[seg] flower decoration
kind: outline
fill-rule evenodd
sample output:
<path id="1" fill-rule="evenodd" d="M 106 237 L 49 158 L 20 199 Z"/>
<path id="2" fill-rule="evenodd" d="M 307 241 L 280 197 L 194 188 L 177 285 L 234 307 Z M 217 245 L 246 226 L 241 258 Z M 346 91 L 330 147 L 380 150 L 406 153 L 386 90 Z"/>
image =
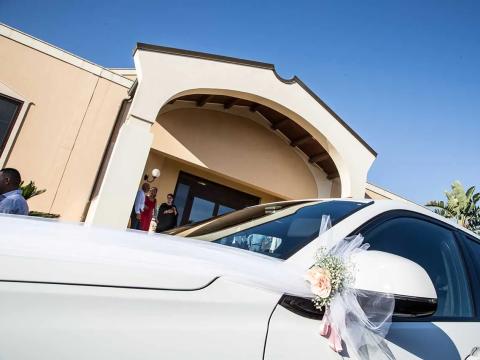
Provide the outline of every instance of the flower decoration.
<path id="1" fill-rule="evenodd" d="M 309 269 L 305 275 L 305 279 L 310 283 L 311 291 L 314 295 L 313 301 L 316 308 L 321 310 L 330 304 L 335 295 L 341 291 L 350 284 L 353 278 L 350 271 L 351 266 L 349 266 L 340 258 L 328 252 L 325 247 L 321 247 L 317 252 L 315 259 L 315 264 Z"/>
<path id="2" fill-rule="evenodd" d="M 363 237 L 359 235 L 334 242 L 328 236 L 322 239 L 331 246 L 327 247 L 320 247 L 315 254 L 314 265 L 305 273 L 304 278 L 309 284 L 313 296 L 312 300 L 316 309 L 325 310 L 320 329 L 320 334 L 328 339 L 330 347 L 337 352 L 341 352 L 346 345 L 350 358 L 359 359 L 368 359 L 372 358 L 395 359 L 383 340 L 388 331 L 394 306 L 394 298 L 389 294 L 367 294 L 353 287 L 355 269 L 351 261 L 352 255 L 367 251 L 369 244 L 363 244 Z M 320 236 L 330 228 L 330 220 L 328 216 L 323 216 L 320 228 Z M 365 307 L 358 301 L 359 297 L 369 298 L 370 307 Z"/>

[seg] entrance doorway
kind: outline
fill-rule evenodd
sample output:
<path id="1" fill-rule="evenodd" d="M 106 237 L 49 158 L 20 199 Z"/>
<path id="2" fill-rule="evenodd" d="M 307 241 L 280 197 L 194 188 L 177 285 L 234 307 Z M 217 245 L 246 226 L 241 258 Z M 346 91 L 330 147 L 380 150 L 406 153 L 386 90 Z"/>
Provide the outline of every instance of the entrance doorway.
<path id="1" fill-rule="evenodd" d="M 211 217 L 220 215 L 249 206 L 256 205 L 260 203 L 260 198 L 210 181 L 184 172 L 180 172 L 175 189 L 174 196 L 174 202 L 177 208 L 178 214 L 178 226 L 207 219 Z"/>

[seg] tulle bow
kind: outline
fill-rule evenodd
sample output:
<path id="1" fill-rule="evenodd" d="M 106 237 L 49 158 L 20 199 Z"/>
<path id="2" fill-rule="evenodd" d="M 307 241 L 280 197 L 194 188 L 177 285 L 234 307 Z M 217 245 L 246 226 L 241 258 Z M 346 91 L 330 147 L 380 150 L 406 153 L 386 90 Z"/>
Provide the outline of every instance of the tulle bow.
<path id="1" fill-rule="evenodd" d="M 393 295 L 389 294 L 369 292 L 355 289 L 347 284 L 341 290 L 333 294 L 329 303 L 325 308 L 325 312 L 320 326 L 320 335 L 326 338 L 333 351 L 348 354 L 349 358 L 360 359 L 395 359 L 384 339 L 389 330 L 395 302 Z M 350 271 L 350 282 L 354 279 L 355 271 L 350 262 L 352 255 L 368 250 L 369 244 L 363 244 L 363 237 L 359 235 L 333 242 L 330 235 L 326 240 L 328 248 L 328 256 L 334 256 L 340 259 Z M 323 216 L 320 233 L 327 231 L 330 227 L 330 217 Z"/>

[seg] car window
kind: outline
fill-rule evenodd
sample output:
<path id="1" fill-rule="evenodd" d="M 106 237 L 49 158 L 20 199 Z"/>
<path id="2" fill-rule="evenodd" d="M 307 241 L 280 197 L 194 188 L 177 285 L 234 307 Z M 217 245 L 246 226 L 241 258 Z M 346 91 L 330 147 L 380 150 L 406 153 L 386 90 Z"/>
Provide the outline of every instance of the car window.
<path id="1" fill-rule="evenodd" d="M 327 201 L 319 203 L 304 205 L 294 212 L 287 215 L 278 217 L 271 221 L 264 222 L 258 225 L 246 228 L 215 239 L 213 241 L 224 245 L 236 247 L 265 254 L 274 257 L 286 259 L 310 242 L 318 236 L 323 215 L 329 215 L 333 224 L 368 204 L 363 202 L 345 201 Z"/>
<path id="2" fill-rule="evenodd" d="M 302 200 L 298 201 L 265 204 L 249 207 L 239 210 L 201 221 L 188 224 L 163 232 L 170 235 L 176 235 L 186 237 L 198 237 L 210 234 L 239 225 L 261 219 L 272 213 L 285 211 L 305 204 L 314 203 L 310 200 Z"/>
<path id="3" fill-rule="evenodd" d="M 430 277 L 436 289 L 438 301 L 438 306 L 434 317 L 469 317 L 473 316 L 472 306 L 469 288 L 462 258 L 458 249 L 454 233 L 446 228 L 417 218 L 401 217 L 385 221 L 363 233 L 366 242 L 370 244 L 370 249 L 382 251 L 398 255 L 410 259 L 424 268 Z"/>
<path id="4" fill-rule="evenodd" d="M 468 235 L 464 234 L 465 241 L 464 242 L 466 246 L 466 250 L 471 261 L 471 266 L 473 267 L 472 271 L 476 271 L 477 279 L 480 279 L 480 240 Z M 472 286 L 472 291 L 474 291 L 478 299 L 480 299 L 480 290 L 478 286 Z M 480 308 L 479 303 L 477 308 Z"/>
<path id="5" fill-rule="evenodd" d="M 472 258 L 475 259 L 474 264 L 480 276 L 480 240 L 474 239 L 474 238 L 467 235 L 463 236 L 467 239 L 465 242 L 468 251 Z"/>

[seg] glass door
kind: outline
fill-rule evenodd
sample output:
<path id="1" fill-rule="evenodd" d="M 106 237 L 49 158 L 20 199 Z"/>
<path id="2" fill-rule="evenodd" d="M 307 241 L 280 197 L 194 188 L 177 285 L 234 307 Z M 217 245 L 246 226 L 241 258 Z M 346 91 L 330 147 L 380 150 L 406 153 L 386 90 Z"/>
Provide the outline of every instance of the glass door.
<path id="1" fill-rule="evenodd" d="M 174 204 L 176 205 L 178 213 L 178 225 L 182 225 L 200 221 L 246 207 L 258 204 L 260 200 L 258 197 L 236 190 L 184 172 L 180 172 L 174 195 Z"/>
<path id="2" fill-rule="evenodd" d="M 200 197 L 195 197 L 194 195 L 191 207 L 188 221 L 189 223 L 201 221 L 209 218 L 214 216 L 215 209 L 216 205 L 215 202 L 204 199 Z"/>

